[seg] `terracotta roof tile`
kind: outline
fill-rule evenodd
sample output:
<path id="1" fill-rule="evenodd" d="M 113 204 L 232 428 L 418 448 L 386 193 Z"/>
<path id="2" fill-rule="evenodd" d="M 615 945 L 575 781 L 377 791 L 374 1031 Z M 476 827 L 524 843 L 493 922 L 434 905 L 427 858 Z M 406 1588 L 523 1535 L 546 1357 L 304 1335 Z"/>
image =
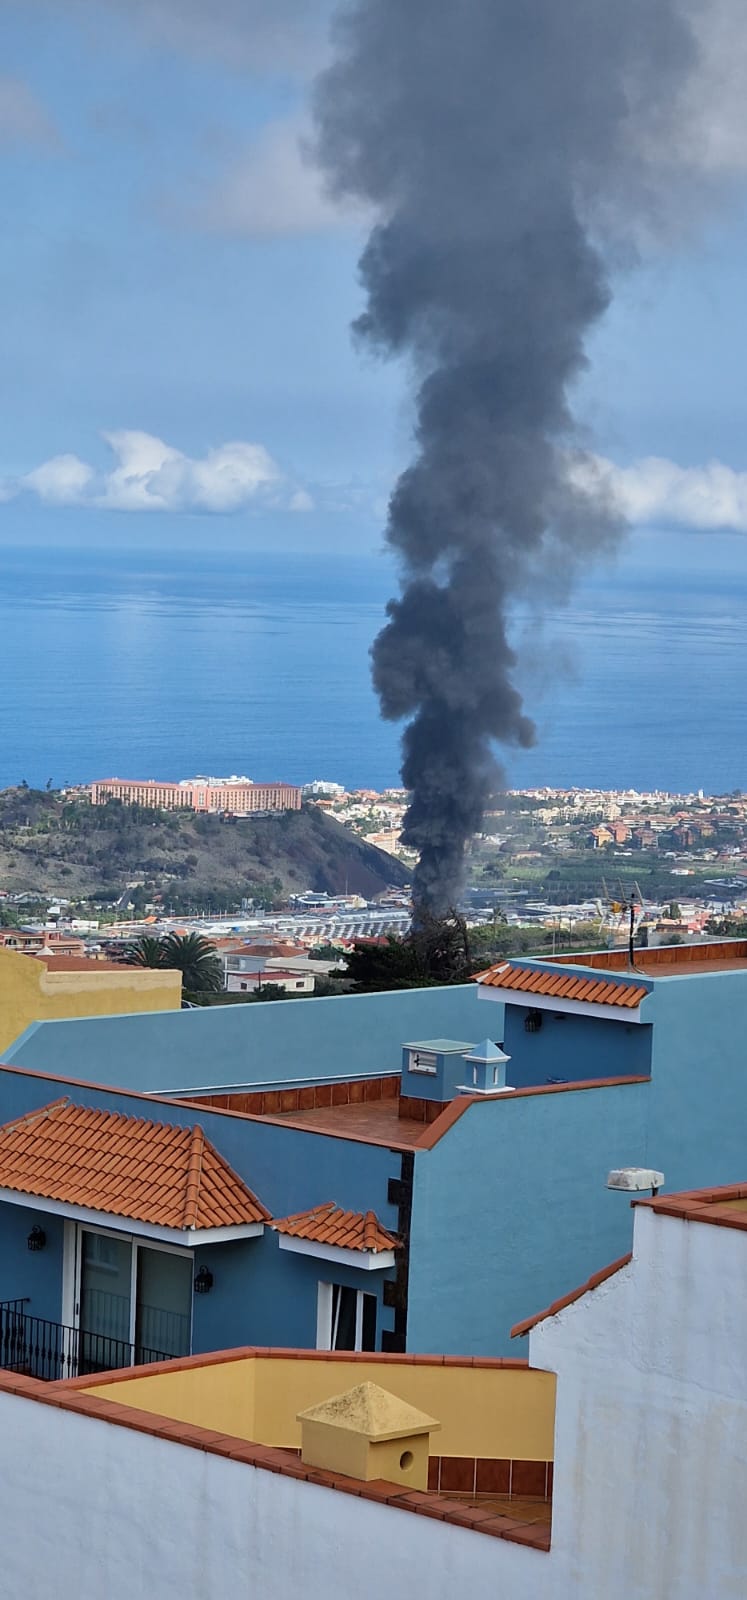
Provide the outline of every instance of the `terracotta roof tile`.
<path id="1" fill-rule="evenodd" d="M 511 1330 L 511 1337 L 518 1337 L 527 1334 L 537 1325 L 548 1318 L 557 1314 L 589 1292 L 597 1288 L 632 1261 L 632 1253 L 628 1253 L 594 1274 L 585 1283 L 554 1302 L 544 1310 L 517 1324 Z"/>
<path id="2" fill-rule="evenodd" d="M 273 1227 L 280 1233 L 341 1248 L 377 1253 L 398 1247 L 399 1241 L 383 1227 L 372 1210 L 363 1214 L 342 1209 L 333 1202 L 328 1202 L 305 1211 L 274 1222 Z"/>
<path id="3" fill-rule="evenodd" d="M 66 1097 L 0 1127 L 0 1187 L 147 1223 L 187 1230 L 269 1221 L 269 1213 L 207 1139 L 200 1126 L 182 1127 L 80 1106 Z"/>
<path id="4" fill-rule="evenodd" d="M 60 954 L 46 951 L 30 951 L 20 952 L 37 962 L 42 962 L 50 972 L 117 972 L 126 974 L 127 968 L 118 962 L 107 960 L 99 960 L 91 957 Z"/>
<path id="5" fill-rule="evenodd" d="M 485 986 L 498 989 L 546 995 L 563 999 L 616 1006 L 632 1009 L 637 1008 L 649 992 L 647 987 L 634 983 L 559 973 L 549 973 L 536 968 L 505 962 L 476 975 L 475 981 Z"/>

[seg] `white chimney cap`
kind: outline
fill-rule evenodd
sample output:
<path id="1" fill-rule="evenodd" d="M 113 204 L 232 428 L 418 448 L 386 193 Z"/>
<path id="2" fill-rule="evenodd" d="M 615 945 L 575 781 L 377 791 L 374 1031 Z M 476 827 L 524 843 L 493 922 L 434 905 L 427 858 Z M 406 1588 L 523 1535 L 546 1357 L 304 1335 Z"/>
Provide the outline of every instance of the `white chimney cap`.
<path id="1" fill-rule="evenodd" d="M 636 1167 L 627 1167 L 614 1170 L 608 1174 L 607 1187 L 611 1189 L 632 1192 L 637 1192 L 660 1189 L 664 1183 L 664 1174 L 655 1170 Z"/>

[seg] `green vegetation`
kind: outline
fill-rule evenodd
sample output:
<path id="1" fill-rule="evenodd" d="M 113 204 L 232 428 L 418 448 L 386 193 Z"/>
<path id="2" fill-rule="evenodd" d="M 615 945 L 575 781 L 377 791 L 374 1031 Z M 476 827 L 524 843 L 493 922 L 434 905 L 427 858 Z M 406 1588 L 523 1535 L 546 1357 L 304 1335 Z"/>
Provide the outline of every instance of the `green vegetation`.
<path id="1" fill-rule="evenodd" d="M 268 909 L 286 902 L 288 895 L 309 890 L 338 894 L 347 891 L 371 898 L 391 885 L 401 886 L 409 875 L 401 864 L 348 831 L 316 807 L 264 817 L 228 820 L 186 812 L 160 812 L 115 801 L 93 808 L 85 799 L 67 800 L 61 793 L 19 788 L 0 792 L 0 887 L 13 892 L 29 892 L 49 897 L 59 894 L 79 905 L 118 903 L 122 916 L 131 904 L 138 915 L 152 902 L 176 914 L 238 912 L 243 900 Z"/>
<path id="2" fill-rule="evenodd" d="M 123 957 L 124 964 L 140 967 L 181 971 L 182 978 L 182 1000 L 192 1004 L 206 1003 L 207 997 L 222 991 L 223 977 L 221 965 L 216 955 L 214 945 L 198 934 L 179 935 L 172 933 L 161 939 L 145 936 L 129 947 Z"/>
<path id="3" fill-rule="evenodd" d="M 385 945 L 357 945 L 347 962 L 347 979 L 355 992 L 369 992 L 463 983 L 494 962 L 521 955 L 546 956 L 563 952 L 595 950 L 600 947 L 599 930 L 595 924 L 577 924 L 572 931 L 510 927 L 498 920 L 488 925 L 468 928 L 461 916 L 453 913 L 442 921 L 433 918 L 402 940 L 390 935 Z"/>

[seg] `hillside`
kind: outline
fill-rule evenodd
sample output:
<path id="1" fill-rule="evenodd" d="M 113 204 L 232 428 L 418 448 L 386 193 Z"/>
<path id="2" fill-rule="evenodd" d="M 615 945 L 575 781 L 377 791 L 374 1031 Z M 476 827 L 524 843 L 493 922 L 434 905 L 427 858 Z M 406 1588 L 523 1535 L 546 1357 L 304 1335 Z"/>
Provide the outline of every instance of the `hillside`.
<path id="1" fill-rule="evenodd" d="M 307 890 L 360 894 L 367 898 L 408 881 L 408 871 L 400 862 L 371 846 L 313 806 L 275 816 L 227 820 L 188 813 L 159 813 L 114 802 L 96 809 L 84 800 L 67 801 L 60 793 L 20 789 L 0 791 L 0 889 L 80 900 L 119 898 L 128 885 L 139 883 L 180 908 L 191 899 L 235 906 L 244 896 L 269 901 Z"/>

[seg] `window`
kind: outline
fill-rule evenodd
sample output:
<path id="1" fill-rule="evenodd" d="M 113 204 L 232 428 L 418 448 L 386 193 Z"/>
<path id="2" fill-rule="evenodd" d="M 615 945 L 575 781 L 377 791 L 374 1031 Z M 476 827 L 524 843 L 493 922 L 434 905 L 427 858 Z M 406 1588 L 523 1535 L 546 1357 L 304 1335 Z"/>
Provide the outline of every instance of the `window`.
<path id="1" fill-rule="evenodd" d="M 327 1350 L 371 1351 L 376 1350 L 376 1296 L 368 1293 L 341 1285 L 320 1282 L 318 1287 L 317 1348 Z"/>

